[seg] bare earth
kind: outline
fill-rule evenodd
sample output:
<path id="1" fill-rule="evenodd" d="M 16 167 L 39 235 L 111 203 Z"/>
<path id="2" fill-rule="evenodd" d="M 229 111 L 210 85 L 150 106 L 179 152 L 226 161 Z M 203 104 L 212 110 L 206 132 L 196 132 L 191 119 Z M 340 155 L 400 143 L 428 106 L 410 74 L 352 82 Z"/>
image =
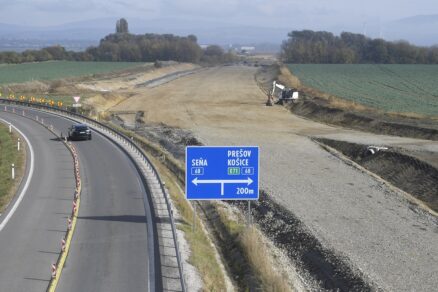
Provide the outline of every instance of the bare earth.
<path id="1" fill-rule="evenodd" d="M 230 66 L 209 69 L 153 88 L 129 88 L 132 97 L 115 106 L 112 110 L 143 110 L 145 122 L 161 123 L 190 130 L 204 143 L 210 145 L 259 145 L 261 150 L 261 187 L 296 215 L 325 246 L 346 257 L 351 265 L 363 272 L 368 279 L 382 289 L 390 291 L 434 291 L 438 285 L 438 225 L 437 218 L 410 204 L 403 195 L 390 189 L 372 177 L 344 163 L 315 144 L 309 137 L 320 136 L 360 143 L 379 144 L 408 148 L 412 150 L 438 153 L 438 142 L 376 135 L 327 126 L 295 116 L 281 106 L 265 107 L 266 97 L 257 86 L 254 77 L 257 68 L 240 66 Z"/>

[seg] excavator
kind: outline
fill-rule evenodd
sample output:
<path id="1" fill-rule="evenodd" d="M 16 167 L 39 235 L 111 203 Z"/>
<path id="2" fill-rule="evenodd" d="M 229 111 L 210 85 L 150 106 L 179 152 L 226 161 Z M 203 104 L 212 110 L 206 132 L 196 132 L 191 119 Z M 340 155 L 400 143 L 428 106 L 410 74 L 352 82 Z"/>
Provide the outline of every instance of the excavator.
<path id="1" fill-rule="evenodd" d="M 282 104 L 285 102 L 298 100 L 299 96 L 299 92 L 294 89 L 290 88 L 287 87 L 279 83 L 276 82 L 278 81 L 273 81 L 272 91 L 268 93 L 268 99 L 266 103 L 267 106 L 272 106 L 274 101 L 274 97 L 278 100 L 274 103 L 280 104 Z M 278 88 L 281 92 L 277 93 L 276 92 Z"/>

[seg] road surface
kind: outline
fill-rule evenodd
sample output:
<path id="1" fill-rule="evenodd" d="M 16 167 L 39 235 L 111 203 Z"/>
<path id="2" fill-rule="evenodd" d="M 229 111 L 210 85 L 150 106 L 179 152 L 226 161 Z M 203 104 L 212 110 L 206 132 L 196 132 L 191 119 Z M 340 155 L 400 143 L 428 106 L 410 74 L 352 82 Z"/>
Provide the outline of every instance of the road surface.
<path id="1" fill-rule="evenodd" d="M 35 167 L 28 189 L 18 207 L 0 233 L 0 291 L 46 291 L 51 275 L 50 266 L 57 260 L 61 242 L 67 226 L 67 219 L 72 207 L 72 200 L 75 187 L 72 156 L 66 147 L 60 142 L 56 141 L 55 136 L 42 126 L 26 118 L 9 113 L 0 112 L 0 117 L 12 123 L 28 137 L 34 151 Z M 14 200 L 6 212 L 0 218 L 1 222 L 5 219 L 15 202 Z M 27 172 L 29 174 L 30 151 L 28 151 Z"/>
<path id="2" fill-rule="evenodd" d="M 143 203 L 143 196 L 145 190 L 138 174 L 133 164 L 123 152 L 106 138 L 97 133 L 93 133 L 93 140 L 73 142 L 78 150 L 83 188 L 78 220 L 66 264 L 59 282 L 57 291 L 146 291 L 148 286 L 148 261 L 146 223 L 145 211 Z M 62 118 L 38 112 L 39 117 L 65 133 L 72 122 Z M 56 260 L 60 238 L 56 239 L 50 255 Z M 66 208 L 60 216 L 66 217 L 71 208 L 71 200 L 68 200 Z M 66 219 L 62 217 L 63 223 L 55 229 L 64 230 Z M 47 157 L 37 164 L 42 165 L 48 161 L 55 162 Z M 66 195 L 71 197 L 74 189 L 66 189 Z M 27 116 L 35 116 L 35 111 L 27 110 Z M 19 260 L 17 256 L 10 259 L 12 265 Z M 47 148 L 45 139 L 38 148 Z M 32 261 L 22 260 L 28 265 L 32 265 Z M 46 269 L 46 279 L 49 274 L 49 265 Z M 65 148 L 59 141 L 53 143 Z M 67 156 L 70 160 L 70 169 L 72 169 L 71 158 Z M 45 278 L 39 275 L 32 278 Z M 54 169 L 52 175 L 57 174 Z M 48 286 L 46 281 L 43 286 Z"/>

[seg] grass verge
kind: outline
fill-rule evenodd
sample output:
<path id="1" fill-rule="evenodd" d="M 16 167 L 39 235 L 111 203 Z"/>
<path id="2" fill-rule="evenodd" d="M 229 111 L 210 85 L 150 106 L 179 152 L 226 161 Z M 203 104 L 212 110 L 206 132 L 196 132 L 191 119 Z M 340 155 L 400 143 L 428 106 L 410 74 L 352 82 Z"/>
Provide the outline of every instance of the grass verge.
<path id="1" fill-rule="evenodd" d="M 0 213 L 4 211 L 4 210 L 12 199 L 17 191 L 25 171 L 25 166 L 26 148 L 23 140 L 21 137 L 21 144 L 20 151 L 17 151 L 17 139 L 20 137 L 13 131 L 11 135 L 7 126 L 1 123 L 0 124 Z M 11 180 L 11 164 L 15 164 L 15 180 Z"/>
<path id="2" fill-rule="evenodd" d="M 178 211 L 181 218 L 177 227 L 184 232 L 185 238 L 190 246 L 191 252 L 189 261 L 199 272 L 202 278 L 204 291 L 227 291 L 223 270 L 217 260 L 215 251 L 209 238 L 204 229 L 200 227 L 201 223 L 198 217 L 195 218 L 196 222 L 196 227 L 193 232 L 193 210 L 190 204 L 185 198 L 179 186 L 175 183 L 175 179 L 170 171 L 157 159 L 150 157 L 151 161 L 156 167 L 167 187 L 171 196 L 172 200 Z"/>

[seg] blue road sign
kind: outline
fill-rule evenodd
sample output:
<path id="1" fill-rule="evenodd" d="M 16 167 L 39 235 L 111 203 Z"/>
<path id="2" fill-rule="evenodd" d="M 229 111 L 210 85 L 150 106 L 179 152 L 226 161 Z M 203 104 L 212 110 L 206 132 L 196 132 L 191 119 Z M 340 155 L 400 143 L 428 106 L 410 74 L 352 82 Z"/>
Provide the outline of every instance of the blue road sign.
<path id="1" fill-rule="evenodd" d="M 253 146 L 249 147 L 245 146 L 225 146 L 221 147 L 211 146 L 188 146 L 186 150 L 186 196 L 188 200 L 257 200 L 259 197 L 259 148 Z"/>

